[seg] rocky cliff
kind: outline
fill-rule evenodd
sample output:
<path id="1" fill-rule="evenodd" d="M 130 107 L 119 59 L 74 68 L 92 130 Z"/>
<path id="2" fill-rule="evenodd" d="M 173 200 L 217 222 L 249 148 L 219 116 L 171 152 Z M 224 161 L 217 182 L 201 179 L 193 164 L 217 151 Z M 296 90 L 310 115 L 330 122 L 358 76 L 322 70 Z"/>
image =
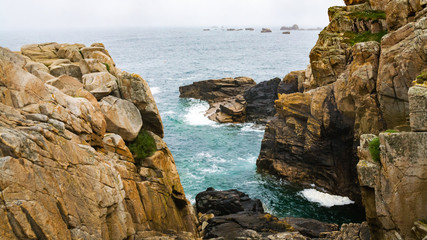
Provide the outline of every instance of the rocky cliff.
<path id="1" fill-rule="evenodd" d="M 196 220 L 192 207 L 185 197 L 172 155 L 163 139 L 163 128 L 161 119 L 147 83 L 139 75 L 128 73 L 117 68 L 103 44 L 94 44 L 89 47 L 79 44 L 65 44 L 50 43 L 27 45 L 16 53 L 0 47 L 0 239 L 143 239 L 151 237 L 193 239 L 197 237 Z"/>
<path id="2" fill-rule="evenodd" d="M 370 227 L 372 239 L 425 239 L 427 235 L 427 225 L 425 221 L 427 215 L 427 166 L 427 87 L 410 87 L 409 94 L 409 100 L 411 116 L 411 127 L 414 132 L 388 132 L 380 133 L 378 138 L 372 134 L 362 135 L 359 150 L 360 161 L 357 166 L 363 201 L 366 211 L 367 219 Z"/>
<path id="3" fill-rule="evenodd" d="M 360 200 L 360 193 L 357 182 L 356 166 L 358 159 L 356 153 L 360 135 L 367 133 L 377 134 L 381 131 L 388 129 L 409 130 L 408 92 L 413 80 L 427 67 L 427 2 L 418 0 L 411 1 L 393 0 L 364 0 L 362 1 L 345 1 L 347 6 L 329 8 L 330 23 L 319 35 L 319 39 L 310 54 L 310 64 L 304 74 L 300 71 L 290 73 L 287 79 L 295 79 L 299 84 L 297 89 L 304 92 L 281 94 L 275 104 L 278 115 L 267 124 L 257 164 L 259 168 L 294 182 L 306 185 L 313 184 L 335 194 L 347 195 L 356 200 Z"/>

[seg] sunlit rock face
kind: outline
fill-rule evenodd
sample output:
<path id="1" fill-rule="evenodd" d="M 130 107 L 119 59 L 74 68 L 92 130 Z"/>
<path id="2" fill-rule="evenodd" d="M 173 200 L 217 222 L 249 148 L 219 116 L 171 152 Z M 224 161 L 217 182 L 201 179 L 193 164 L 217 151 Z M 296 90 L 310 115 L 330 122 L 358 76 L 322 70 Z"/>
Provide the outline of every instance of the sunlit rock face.
<path id="1" fill-rule="evenodd" d="M 87 48 L 83 45 L 50 43 L 24 46 L 20 55 L 0 47 L 0 235 L 2 239 L 145 239 L 151 237 L 193 239 L 197 237 L 196 220 L 192 206 L 186 199 L 173 158 L 166 144 L 162 141 L 163 129 L 156 105 L 146 82 L 139 76 L 126 73 L 118 69 L 101 43 Z M 132 141 L 141 131 L 146 131 L 154 143 L 152 156 L 142 159 L 136 159 L 124 141 Z M 83 74 L 84 83 L 70 72 L 64 70 L 59 77 L 51 76 L 53 68 L 76 65 Z M 108 71 L 101 71 L 96 67 L 88 67 L 75 63 L 91 58 L 109 65 Z M 117 93 L 118 88 L 122 90 L 123 100 Z"/>

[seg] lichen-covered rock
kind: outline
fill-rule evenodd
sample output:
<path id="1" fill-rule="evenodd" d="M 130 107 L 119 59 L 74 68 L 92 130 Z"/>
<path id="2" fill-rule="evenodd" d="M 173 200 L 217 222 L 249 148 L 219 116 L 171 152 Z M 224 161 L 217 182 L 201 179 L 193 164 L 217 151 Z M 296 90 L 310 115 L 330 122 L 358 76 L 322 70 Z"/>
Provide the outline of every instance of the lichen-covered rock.
<path id="1" fill-rule="evenodd" d="M 6 54 L 0 54 L 0 214 L 0 235 L 2 239 L 183 239 L 193 239 L 197 238 L 196 219 L 191 204 L 186 200 L 172 156 L 165 143 L 156 135 L 150 132 L 156 143 L 156 152 L 137 164 L 121 136 L 114 134 L 105 134 L 106 124 L 104 117 L 94 97 L 84 89 L 77 79 L 64 75 L 45 83 L 35 76 L 23 69 L 23 64 L 18 55 L 14 56 L 12 52 L 5 50 Z M 32 49 L 29 54 L 37 59 L 41 56 L 31 53 L 38 51 Z M 86 92 L 88 96 L 82 97 L 81 92 Z M 50 58 L 41 57 L 41 62 Z"/>
<path id="2" fill-rule="evenodd" d="M 348 5 L 352 5 L 361 4 L 366 2 L 369 0 L 344 0 L 345 4 Z"/>
<path id="3" fill-rule="evenodd" d="M 67 75 L 80 79 L 82 78 L 82 73 L 79 65 L 71 63 L 70 60 L 66 59 L 60 59 L 51 63 L 49 67 L 50 69 L 50 74 L 56 77 L 58 77 L 62 75 Z"/>
<path id="4" fill-rule="evenodd" d="M 99 104 L 102 112 L 107 122 L 107 131 L 113 133 L 119 134 L 125 141 L 133 141 L 137 136 L 141 128 L 143 123 L 139 111 L 134 104 L 126 100 L 121 99 L 113 96 L 107 96 L 101 100 Z"/>
<path id="5" fill-rule="evenodd" d="M 80 49 L 81 52 L 84 57 L 84 59 L 95 59 L 104 64 L 111 74 L 116 75 L 116 69 L 115 64 L 113 60 L 106 49 L 104 47 L 98 46 L 96 47 L 85 47 Z"/>
<path id="6" fill-rule="evenodd" d="M 120 94 L 118 90 L 117 78 L 107 72 L 101 72 L 97 73 L 91 73 L 83 75 L 82 80 L 85 89 L 89 91 L 92 94 L 99 100 L 107 96 L 112 93 L 115 97 L 120 97 Z"/>
<path id="7" fill-rule="evenodd" d="M 378 74 L 377 85 L 378 98 L 382 114 L 386 124 L 386 128 L 391 129 L 409 125 L 408 120 L 409 113 L 408 100 L 408 91 L 410 86 L 412 86 L 412 81 L 420 74 L 423 69 L 427 68 L 427 52 L 424 46 L 427 44 L 427 17 L 425 16 L 416 21 L 409 23 L 395 31 L 390 33 L 384 37 L 381 43 L 381 51 Z"/>
<path id="8" fill-rule="evenodd" d="M 81 69 L 83 75 L 96 72 L 109 72 L 107 66 L 109 67 L 110 66 L 104 63 L 103 63 L 97 59 L 82 59 L 81 61 L 80 59 L 79 65 Z"/>
<path id="9" fill-rule="evenodd" d="M 410 88 L 408 93 L 409 97 L 410 122 L 410 124 L 412 131 L 422 131 L 426 132 L 427 130 L 427 110 L 426 112 L 427 106 L 427 88 L 423 87 L 415 86 L 411 88 Z"/>
<path id="10" fill-rule="evenodd" d="M 131 74 L 127 72 L 117 69 L 117 76 L 119 91 L 120 89 L 121 98 L 125 99 L 133 103 L 137 107 L 141 114 L 144 124 L 143 128 L 153 132 L 162 138 L 164 136 L 163 125 L 158 109 L 147 82 L 140 76 L 136 74 Z"/>
<path id="11" fill-rule="evenodd" d="M 412 230 L 414 222 L 420 219 L 426 219 L 427 215 L 427 208 L 424 203 L 427 198 L 427 190 L 425 187 L 427 183 L 426 177 L 427 169 L 426 165 L 427 147 L 427 132 L 403 132 L 399 133 L 381 133 L 379 136 L 380 140 L 381 160 L 380 164 L 376 164 L 376 174 L 373 185 L 371 180 L 366 180 L 366 178 L 372 179 L 372 176 L 366 175 L 364 171 L 359 171 L 359 177 L 362 183 L 370 183 L 362 185 L 362 195 L 372 236 L 377 239 L 395 239 L 399 238 L 406 239 L 417 239 Z M 361 164 L 369 160 L 361 159 Z"/>
<path id="12" fill-rule="evenodd" d="M 48 66 L 58 59 L 57 51 L 60 46 L 58 43 L 54 43 L 34 44 L 26 45 L 21 47 L 21 53 L 24 55 L 29 57 L 33 61 L 42 63 Z"/>

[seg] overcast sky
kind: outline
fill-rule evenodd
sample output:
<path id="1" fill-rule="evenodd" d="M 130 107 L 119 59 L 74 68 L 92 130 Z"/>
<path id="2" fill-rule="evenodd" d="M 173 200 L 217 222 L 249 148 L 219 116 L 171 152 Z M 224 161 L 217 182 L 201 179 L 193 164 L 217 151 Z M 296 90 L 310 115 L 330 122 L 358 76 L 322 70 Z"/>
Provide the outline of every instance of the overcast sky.
<path id="1" fill-rule="evenodd" d="M 327 10 L 329 6 L 343 5 L 343 0 L 0 0 L 0 30 L 6 30 L 73 29 L 140 27 L 206 26 L 239 26 L 243 27 L 258 26 L 276 26 L 298 24 L 303 27 L 325 27 L 328 22 Z"/>

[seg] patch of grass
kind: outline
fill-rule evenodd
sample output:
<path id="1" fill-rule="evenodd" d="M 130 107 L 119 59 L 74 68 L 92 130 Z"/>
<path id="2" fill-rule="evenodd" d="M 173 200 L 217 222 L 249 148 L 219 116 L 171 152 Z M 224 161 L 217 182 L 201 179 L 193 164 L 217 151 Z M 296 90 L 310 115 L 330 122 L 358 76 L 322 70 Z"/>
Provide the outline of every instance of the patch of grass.
<path id="1" fill-rule="evenodd" d="M 369 144 L 369 151 L 372 158 L 375 162 L 379 162 L 380 160 L 380 150 L 379 145 L 380 147 L 380 142 L 378 137 L 376 137 L 372 139 Z"/>
<path id="2" fill-rule="evenodd" d="M 421 74 L 416 77 L 415 83 L 418 84 L 425 84 L 427 81 L 427 71 L 424 70 Z"/>
<path id="3" fill-rule="evenodd" d="M 397 133 L 400 131 L 392 129 L 389 129 L 383 132 L 388 133 Z"/>
<path id="4" fill-rule="evenodd" d="M 137 137 L 134 141 L 129 144 L 129 149 L 133 155 L 135 160 L 137 164 L 139 163 L 146 158 L 153 155 L 156 151 L 157 149 L 156 144 L 154 139 L 147 131 L 143 130 L 141 130 Z"/>
<path id="5" fill-rule="evenodd" d="M 352 45 L 354 45 L 357 43 L 361 42 L 374 41 L 381 42 L 381 38 L 388 33 L 386 32 L 388 31 L 383 31 L 374 34 L 369 31 L 364 32 L 360 33 L 348 32 L 344 33 L 344 37 L 348 40 L 345 40 Z"/>
<path id="6" fill-rule="evenodd" d="M 369 10 L 367 11 L 363 11 L 353 12 L 349 14 L 349 16 L 357 19 L 370 20 L 386 19 L 386 13 L 383 11 L 377 11 Z"/>
<path id="7" fill-rule="evenodd" d="M 109 64 L 105 63 L 103 63 L 106 67 L 108 72 L 110 73 L 110 68 Z"/>
<path id="8" fill-rule="evenodd" d="M 83 59 L 84 59 L 84 56 L 81 50 L 79 50 L 79 52 Z"/>

